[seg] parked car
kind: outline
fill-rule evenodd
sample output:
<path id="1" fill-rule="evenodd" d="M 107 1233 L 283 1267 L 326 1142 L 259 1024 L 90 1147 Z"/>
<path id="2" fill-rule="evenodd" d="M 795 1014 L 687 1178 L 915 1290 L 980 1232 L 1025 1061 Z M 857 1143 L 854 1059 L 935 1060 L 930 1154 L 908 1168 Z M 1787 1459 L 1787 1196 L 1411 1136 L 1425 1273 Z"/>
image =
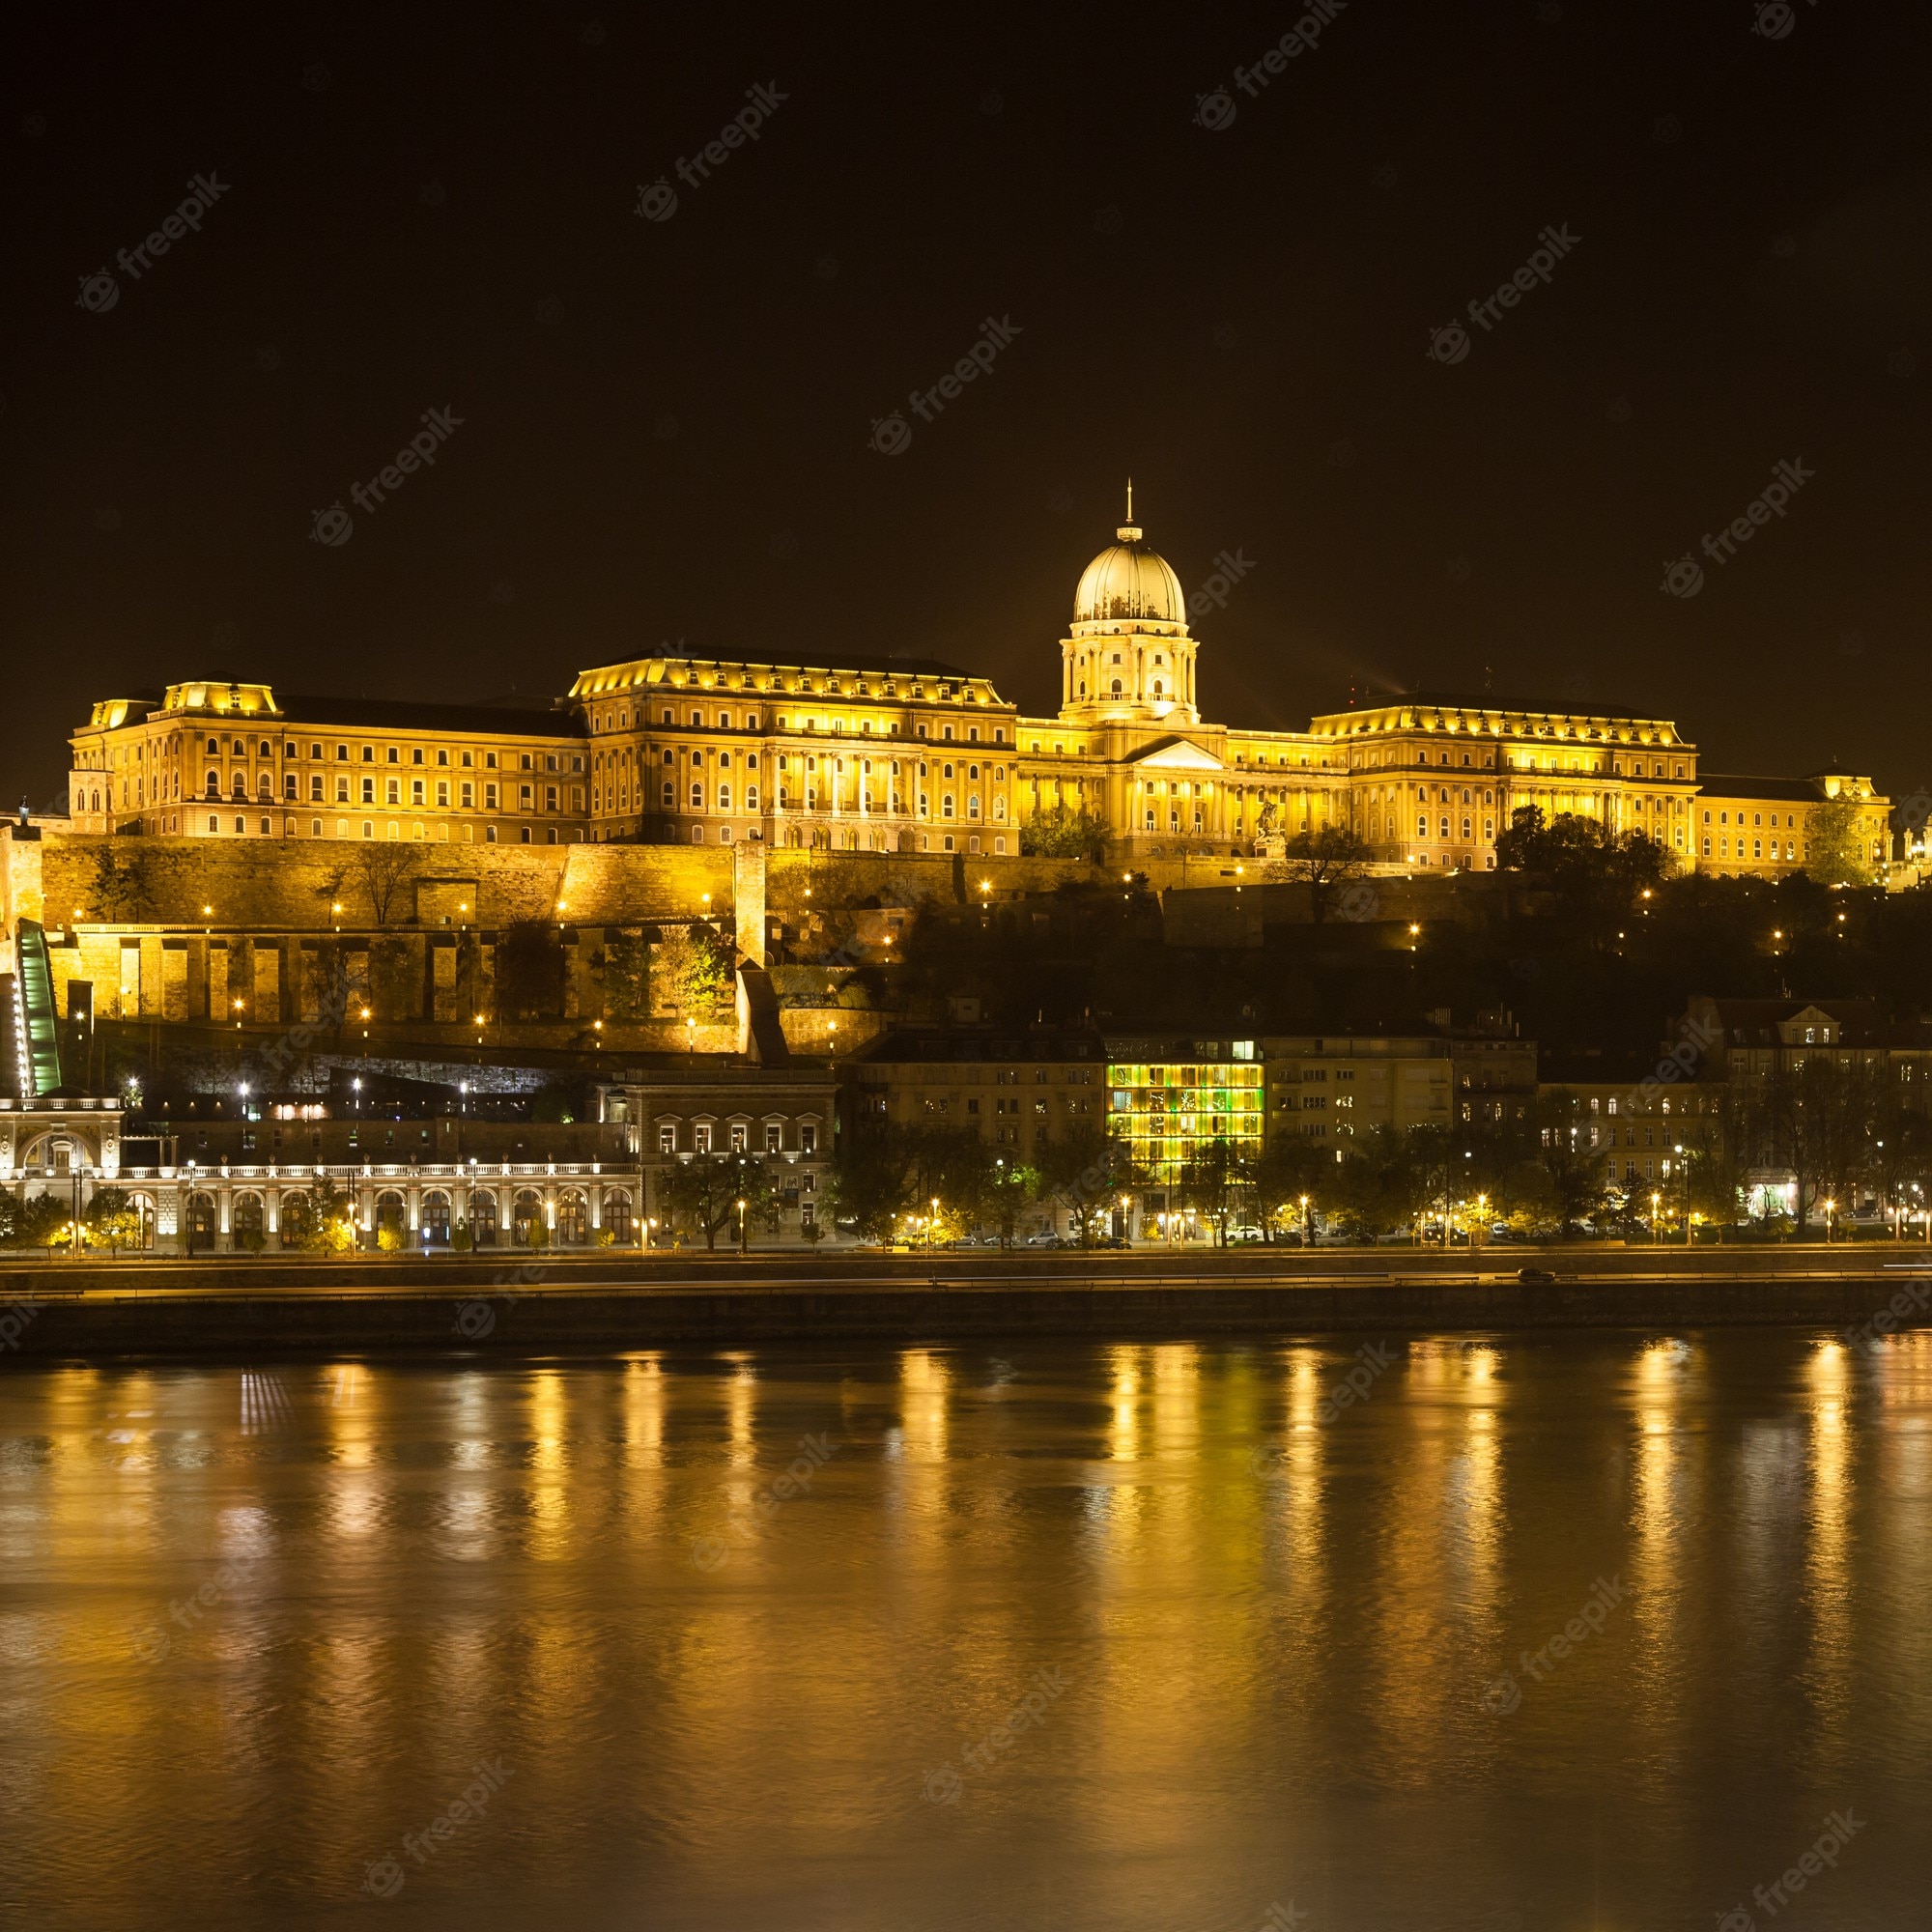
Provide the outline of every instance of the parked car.
<path id="1" fill-rule="evenodd" d="M 1554 1285 L 1558 1279 L 1550 1269 L 1535 1266 L 1525 1266 L 1518 1271 L 1518 1279 L 1520 1284 L 1528 1286 L 1544 1286 Z"/>

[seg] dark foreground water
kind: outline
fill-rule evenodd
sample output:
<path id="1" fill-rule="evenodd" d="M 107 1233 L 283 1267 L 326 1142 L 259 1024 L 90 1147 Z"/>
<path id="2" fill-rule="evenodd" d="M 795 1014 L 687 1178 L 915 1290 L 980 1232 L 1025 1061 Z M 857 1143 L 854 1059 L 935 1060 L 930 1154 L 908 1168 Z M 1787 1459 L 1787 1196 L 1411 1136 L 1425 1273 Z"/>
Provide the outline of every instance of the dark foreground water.
<path id="1" fill-rule="evenodd" d="M 1816 1335 L 1395 1341 L 1383 1362 L 1342 1342 L 654 1354 L 610 1359 L 47 1370 L 0 1362 L 0 1923 L 24 1926 L 1161 1928 L 1161 1932 L 1438 1928 L 1915 1927 L 1932 1915 L 1932 1337 L 1854 1355 Z"/>

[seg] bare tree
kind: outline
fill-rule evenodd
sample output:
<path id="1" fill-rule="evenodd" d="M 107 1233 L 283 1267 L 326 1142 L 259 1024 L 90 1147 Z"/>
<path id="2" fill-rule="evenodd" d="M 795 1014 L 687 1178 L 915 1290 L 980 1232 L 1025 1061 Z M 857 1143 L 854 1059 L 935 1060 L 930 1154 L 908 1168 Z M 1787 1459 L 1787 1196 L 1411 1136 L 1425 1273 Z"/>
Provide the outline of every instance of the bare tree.
<path id="1" fill-rule="evenodd" d="M 1353 830 L 1326 824 L 1315 832 L 1301 831 L 1287 841 L 1283 860 L 1269 865 L 1268 876 L 1305 884 L 1308 889 L 1313 923 L 1321 924 L 1339 889 L 1364 872 L 1369 855 L 1365 841 Z"/>
<path id="2" fill-rule="evenodd" d="M 412 845 L 397 843 L 367 843 L 356 850 L 354 863 L 355 875 L 369 902 L 376 927 L 387 930 L 404 886 L 411 880 L 420 865 L 420 855 Z"/>

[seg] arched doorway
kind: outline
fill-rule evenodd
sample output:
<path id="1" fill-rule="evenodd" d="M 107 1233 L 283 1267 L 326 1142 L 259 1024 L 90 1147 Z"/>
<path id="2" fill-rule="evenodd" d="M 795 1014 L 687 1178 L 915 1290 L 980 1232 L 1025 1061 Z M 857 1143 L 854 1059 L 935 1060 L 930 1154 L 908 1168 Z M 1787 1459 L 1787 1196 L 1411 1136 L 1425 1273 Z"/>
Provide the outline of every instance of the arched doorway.
<path id="1" fill-rule="evenodd" d="M 394 1251 L 406 1245 L 407 1213 L 404 1196 L 395 1190 L 384 1190 L 377 1196 L 375 1207 L 375 1223 L 378 1247 L 385 1251 Z"/>
<path id="2" fill-rule="evenodd" d="M 556 1207 L 556 1236 L 559 1245 L 576 1246 L 584 1244 L 588 1237 L 588 1208 L 585 1196 L 577 1189 L 565 1189 L 559 1195 Z"/>
<path id="3" fill-rule="evenodd" d="M 624 1189 L 613 1189 L 607 1192 L 604 1205 L 604 1224 L 616 1242 L 628 1244 L 634 1239 L 632 1198 Z"/>
<path id="4" fill-rule="evenodd" d="M 245 1192 L 234 1196 L 231 1211 L 231 1224 L 234 1247 L 249 1252 L 259 1252 L 266 1244 L 266 1216 L 263 1197 L 259 1193 Z"/>
<path id="5" fill-rule="evenodd" d="M 186 1238 L 189 1248 L 195 1252 L 212 1252 L 215 1244 L 216 1227 L 215 1202 L 213 1195 L 206 1192 L 194 1192 L 189 1195 L 186 1205 Z"/>
<path id="6" fill-rule="evenodd" d="M 532 1226 L 542 1227 L 544 1220 L 542 1198 L 534 1189 L 519 1189 L 514 1197 L 512 1218 L 512 1244 L 519 1246 L 530 1246 Z"/>
<path id="7" fill-rule="evenodd" d="M 493 1189 L 472 1189 L 469 1199 L 469 1224 L 472 1242 L 475 1247 L 495 1247 L 498 1237 L 498 1201 Z"/>
<path id="8" fill-rule="evenodd" d="M 448 1246 L 450 1235 L 451 1213 L 449 1195 L 441 1190 L 430 1190 L 422 1198 L 420 1216 L 421 1242 L 425 1247 Z"/>

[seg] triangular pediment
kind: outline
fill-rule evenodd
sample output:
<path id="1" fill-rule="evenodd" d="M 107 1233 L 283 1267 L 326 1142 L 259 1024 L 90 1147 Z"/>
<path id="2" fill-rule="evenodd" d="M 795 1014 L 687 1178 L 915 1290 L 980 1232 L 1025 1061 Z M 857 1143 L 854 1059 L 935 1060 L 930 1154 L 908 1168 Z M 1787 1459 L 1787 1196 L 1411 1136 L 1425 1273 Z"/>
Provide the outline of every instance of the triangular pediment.
<path id="1" fill-rule="evenodd" d="M 1121 762 L 1131 765 L 1167 769 L 1220 772 L 1225 769 L 1223 761 L 1190 741 L 1175 738 L 1163 738 L 1126 755 Z"/>

